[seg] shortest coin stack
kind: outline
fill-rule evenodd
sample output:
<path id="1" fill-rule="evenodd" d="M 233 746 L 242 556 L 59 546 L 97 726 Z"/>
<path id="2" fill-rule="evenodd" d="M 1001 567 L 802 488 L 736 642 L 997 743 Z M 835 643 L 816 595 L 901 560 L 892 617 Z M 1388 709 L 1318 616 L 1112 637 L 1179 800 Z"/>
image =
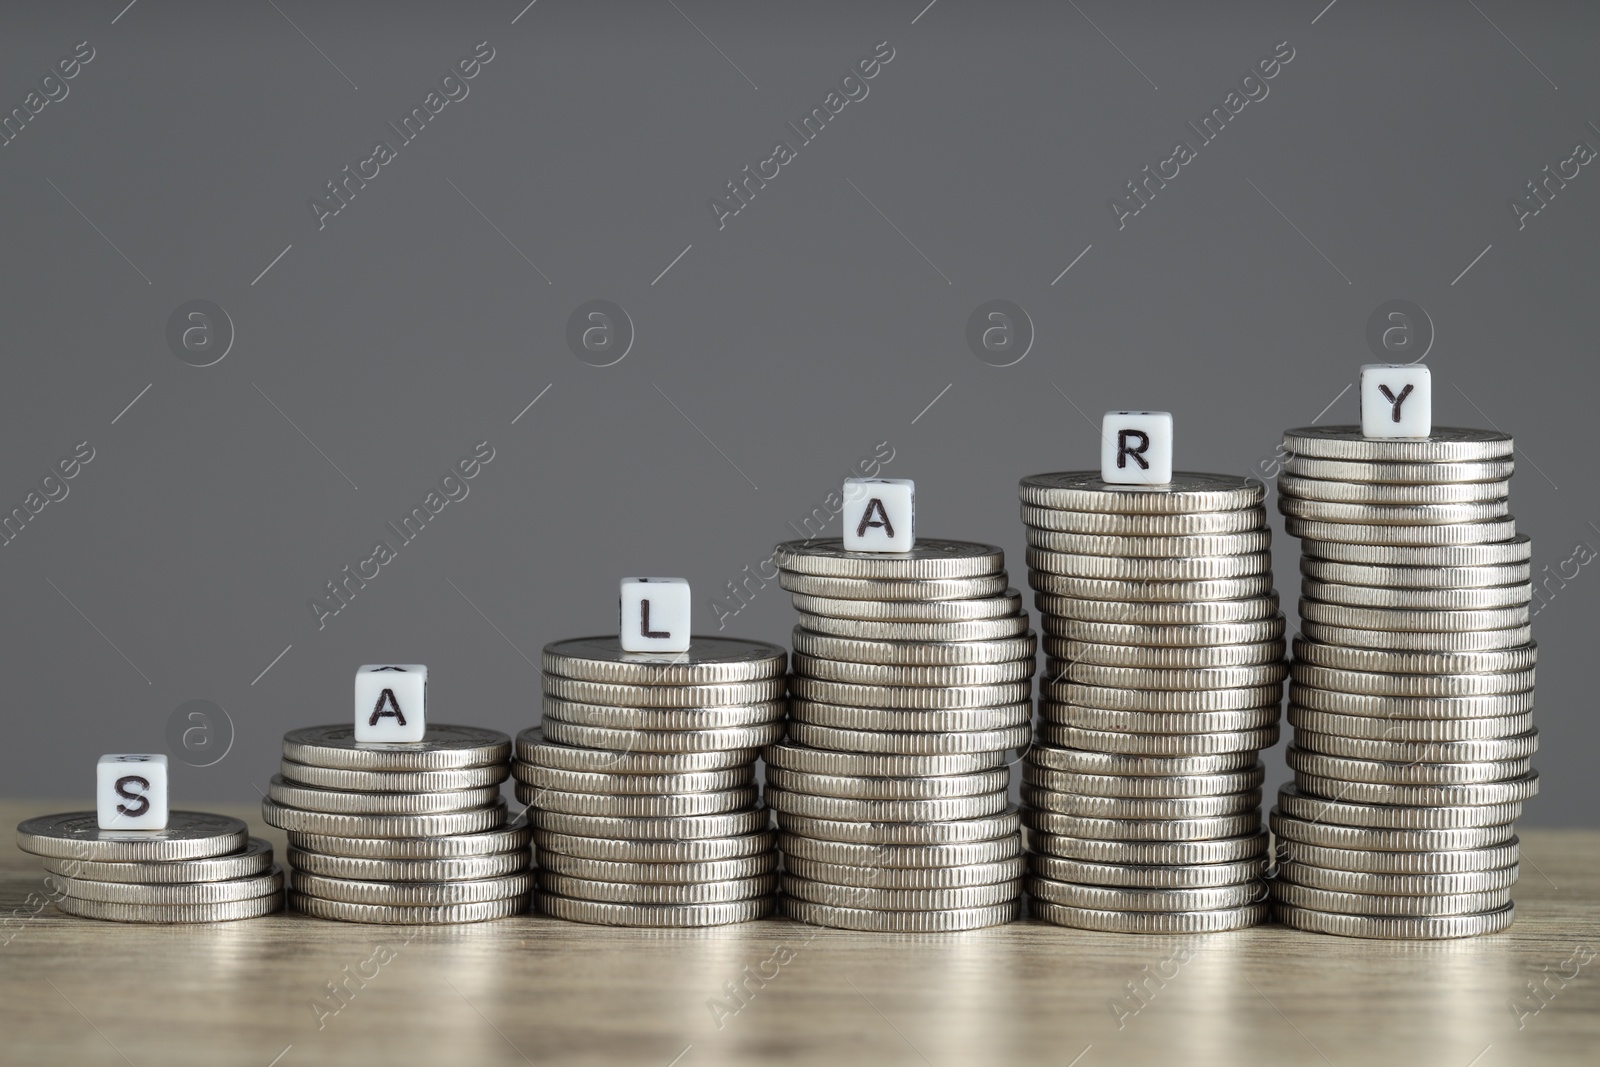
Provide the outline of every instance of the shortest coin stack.
<path id="1" fill-rule="evenodd" d="M 544 694 L 542 725 L 519 734 L 515 770 L 518 800 L 530 804 L 539 856 L 539 907 L 547 914 L 570 921 L 635 927 L 702 927 L 748 921 L 772 914 L 778 860 L 768 812 L 759 802 L 753 769 L 761 748 L 781 735 L 787 653 L 765 642 L 695 636 L 686 652 L 626 652 L 615 635 L 553 642 L 543 652 Z"/>
<path id="2" fill-rule="evenodd" d="M 302 728 L 286 733 L 280 774 L 273 778 L 263 805 L 264 820 L 289 834 L 290 904 L 296 910 L 322 918 L 354 922 L 413 925 L 475 922 L 518 914 L 526 909 L 532 886 L 530 832 L 524 823 L 508 823 L 499 785 L 509 776 L 510 738 L 486 728 L 431 724 L 419 743 L 365 743 L 355 741 L 353 727 L 341 725 Z"/>
<path id="3" fill-rule="evenodd" d="M 164 830 L 128 831 L 99 829 L 95 811 L 43 816 L 24 821 L 17 828 L 18 847 L 43 858 L 57 908 L 68 914 L 111 921 L 153 923 L 206 923 L 256 917 L 278 911 L 283 901 L 283 874 L 273 863 L 270 843 L 250 836 L 243 821 L 220 815 L 174 810 Z"/>

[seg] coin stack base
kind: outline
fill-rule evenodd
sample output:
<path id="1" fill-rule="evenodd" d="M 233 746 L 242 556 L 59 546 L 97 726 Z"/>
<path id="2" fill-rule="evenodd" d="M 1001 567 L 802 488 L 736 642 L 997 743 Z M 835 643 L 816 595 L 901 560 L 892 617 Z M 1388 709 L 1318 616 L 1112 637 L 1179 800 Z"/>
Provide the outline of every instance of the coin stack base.
<path id="1" fill-rule="evenodd" d="M 791 919 L 830 927 L 883 932 L 949 932 L 993 926 L 1019 918 L 1023 870 L 1018 814 L 1008 803 L 1010 773 L 1006 752 L 1026 745 L 1037 640 L 1007 579 L 1001 549 L 967 542 L 920 538 L 907 553 L 854 552 L 834 539 L 784 543 L 775 552 L 781 583 L 799 609 L 787 739 L 766 751 L 766 797 L 777 814 L 784 862 L 782 910 Z"/>
<path id="2" fill-rule="evenodd" d="M 361 743 L 350 726 L 309 727 L 287 732 L 280 774 L 272 778 L 262 811 L 267 822 L 288 832 L 290 904 L 293 909 L 320 918 L 361 923 L 411 925 L 477 922 L 518 914 L 526 910 L 532 887 L 530 830 L 522 819 L 508 825 L 499 785 L 509 776 L 510 739 L 503 732 L 434 723 L 418 743 Z"/>
<path id="3" fill-rule="evenodd" d="M 1258 753 L 1276 742 L 1285 665 L 1284 623 L 1273 586 L 1262 485 L 1239 477 L 1177 472 L 1165 486 L 1112 486 L 1091 471 L 1026 477 L 1020 486 L 1034 599 L 1043 616 L 1047 662 L 1040 693 L 1037 738 L 1024 763 L 1023 812 L 1030 847 L 1028 887 L 1036 917 L 1058 925 L 1126 933 L 1202 933 L 1252 927 L 1268 918 L 1265 881 L 1269 846 L 1259 818 L 1264 770 Z"/>
<path id="4" fill-rule="evenodd" d="M 1286 757 L 1295 777 L 1271 815 L 1279 862 L 1272 888 L 1278 918 L 1292 928 L 1364 938 L 1439 939 L 1494 933 L 1511 925 L 1518 852 L 1513 822 L 1539 783 L 1530 761 L 1538 742 L 1531 715 L 1537 649 L 1531 638 L 1530 544 L 1508 513 L 1513 440 L 1502 433 L 1437 427 L 1428 439 L 1367 439 L 1358 426 L 1291 429 L 1283 441 L 1289 454 L 1280 482 L 1280 507 L 1302 547 L 1302 635 L 1295 639 L 1288 715 L 1295 735 Z"/>
<path id="5" fill-rule="evenodd" d="M 786 651 L 769 643 L 715 637 L 692 637 L 690 651 L 679 653 L 626 653 L 615 636 L 557 641 L 545 647 L 543 722 L 517 736 L 515 771 L 518 799 L 530 805 L 539 857 L 538 907 L 556 918 L 602 925 L 672 928 L 717 926 L 763 918 L 773 912 L 778 860 L 768 810 L 760 805 L 754 767 L 762 747 L 781 735 Z"/>
<path id="6" fill-rule="evenodd" d="M 227 816 L 173 810 L 164 830 L 122 831 L 99 829 L 96 811 L 37 817 L 18 824 L 18 847 L 41 857 L 56 907 L 66 914 L 101 920 L 136 923 L 195 924 L 253 918 L 277 911 L 283 906 L 283 872 L 273 864 L 272 846 L 260 838 L 250 838 L 244 822 Z"/>

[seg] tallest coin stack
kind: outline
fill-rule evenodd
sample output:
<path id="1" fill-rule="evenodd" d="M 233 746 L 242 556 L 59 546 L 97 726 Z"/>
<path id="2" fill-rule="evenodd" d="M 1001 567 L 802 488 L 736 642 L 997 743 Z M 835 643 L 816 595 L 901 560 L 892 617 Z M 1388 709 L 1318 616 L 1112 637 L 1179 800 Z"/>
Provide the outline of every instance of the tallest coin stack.
<path id="1" fill-rule="evenodd" d="M 1289 720 L 1296 730 L 1288 758 L 1296 783 L 1283 789 L 1271 821 L 1279 842 L 1280 869 L 1273 888 L 1280 920 L 1299 929 L 1366 937 L 1437 938 L 1492 933 L 1511 924 L 1517 853 L 1513 822 L 1538 785 L 1529 763 L 1538 738 L 1531 721 L 1536 650 L 1530 634 L 1529 539 L 1517 534 L 1507 503 L 1513 440 L 1499 432 L 1438 428 L 1426 439 L 1364 439 L 1358 426 L 1293 429 L 1285 434 L 1286 464 L 1279 485 L 1289 533 L 1302 539 L 1302 636 L 1295 638 Z"/>

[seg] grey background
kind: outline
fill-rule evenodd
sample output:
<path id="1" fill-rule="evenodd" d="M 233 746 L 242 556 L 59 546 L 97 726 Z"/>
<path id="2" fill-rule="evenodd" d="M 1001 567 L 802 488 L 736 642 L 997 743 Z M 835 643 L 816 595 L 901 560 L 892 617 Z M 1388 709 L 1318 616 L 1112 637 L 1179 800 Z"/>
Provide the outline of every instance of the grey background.
<path id="1" fill-rule="evenodd" d="M 0 556 L 6 736 L 0 759 L 8 795 L 86 797 L 100 751 L 161 750 L 173 709 L 196 698 L 225 707 L 238 736 L 215 766 L 174 768 L 175 801 L 250 800 L 273 772 L 285 728 L 348 718 L 352 669 L 374 659 L 430 664 L 433 717 L 515 731 L 536 721 L 541 644 L 612 628 L 620 574 L 681 574 L 694 582 L 698 629 L 715 630 L 712 600 L 791 531 L 879 441 L 895 450 L 885 474 L 917 479 L 921 533 L 998 542 L 1025 586 L 1015 482 L 1029 472 L 1095 466 L 1099 413 L 1127 405 L 1175 412 L 1179 468 L 1266 474 L 1284 427 L 1352 420 L 1368 315 L 1389 298 L 1415 300 L 1432 318 L 1435 422 L 1514 431 L 1520 448 L 1513 507 L 1542 567 L 1600 540 L 1593 444 L 1599 175 L 1588 166 L 1520 233 L 1506 200 L 1581 139 L 1600 145 L 1596 9 L 1575 3 L 1044 3 L 735 4 L 714 2 L 418 4 L 8 3 L 0 17 L 0 104 L 9 109 L 81 39 L 97 56 L 0 156 L 0 298 L 6 348 L 0 397 L 0 500 L 10 509 L 80 440 L 96 457 Z M 1594 823 L 1594 577 L 1586 567 L 1538 615 L 1542 792 L 1528 823 Z M 469 490 L 320 631 L 307 603 L 482 439 L 496 452 Z M 720 232 L 705 203 L 885 39 L 896 51 L 869 89 Z M 1285 39 L 1296 57 L 1192 164 L 1120 232 L 1106 204 Z M 483 40 L 496 58 L 320 232 L 306 203 Z M 225 307 L 238 335 L 226 359 L 205 369 L 181 363 L 164 340 L 169 313 L 191 298 Z M 624 361 L 596 369 L 567 349 L 568 314 L 593 297 L 625 307 L 638 336 Z M 995 297 L 1027 309 L 1037 340 L 1015 367 L 986 366 L 963 339 L 970 312 Z M 786 643 L 793 612 L 773 582 L 723 631 Z M 1292 609 L 1299 553 L 1275 514 L 1278 586 Z"/>

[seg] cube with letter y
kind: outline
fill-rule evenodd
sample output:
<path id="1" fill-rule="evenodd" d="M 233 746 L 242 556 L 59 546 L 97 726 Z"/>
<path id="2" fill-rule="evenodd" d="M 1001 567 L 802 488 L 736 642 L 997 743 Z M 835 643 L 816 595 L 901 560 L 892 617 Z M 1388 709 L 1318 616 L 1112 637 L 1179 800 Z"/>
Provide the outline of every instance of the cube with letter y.
<path id="1" fill-rule="evenodd" d="M 164 754 L 105 754 L 97 762 L 97 820 L 99 828 L 105 830 L 160 830 L 166 828 L 169 812 L 168 789 L 168 757 Z"/>
<path id="2" fill-rule="evenodd" d="M 414 742 L 423 740 L 426 725 L 427 666 L 419 664 L 369 664 L 357 668 L 354 685 L 354 728 L 356 742 Z"/>
<path id="3" fill-rule="evenodd" d="M 686 579 L 669 577 L 630 577 L 621 579 L 619 598 L 619 640 L 623 650 L 631 652 L 683 652 L 689 650 L 691 613 L 690 588 Z"/>
<path id="4" fill-rule="evenodd" d="M 1102 481 L 1111 484 L 1134 485 L 1164 485 L 1172 482 L 1173 420 L 1169 411 L 1107 411 L 1102 421 Z"/>
<path id="5" fill-rule="evenodd" d="M 1361 428 L 1363 436 L 1379 438 L 1425 438 L 1431 436 L 1431 376 L 1426 364 L 1365 364 L 1360 369 Z"/>

